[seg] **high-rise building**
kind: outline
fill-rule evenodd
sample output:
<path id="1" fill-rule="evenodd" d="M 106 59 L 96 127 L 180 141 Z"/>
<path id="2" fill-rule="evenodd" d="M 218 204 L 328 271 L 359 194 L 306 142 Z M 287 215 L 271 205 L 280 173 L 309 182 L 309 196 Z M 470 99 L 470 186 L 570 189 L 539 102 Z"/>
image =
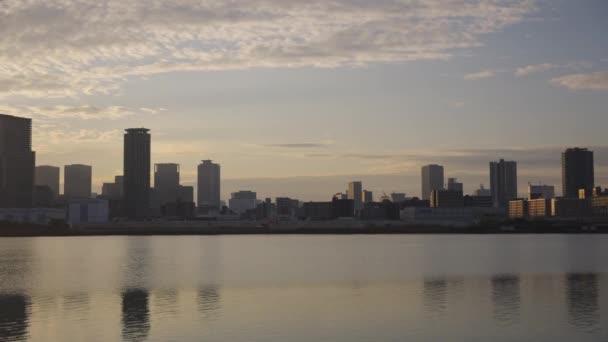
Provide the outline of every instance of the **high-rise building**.
<path id="1" fill-rule="evenodd" d="M 463 183 L 459 182 L 458 182 L 456 178 L 448 178 L 448 183 L 447 190 L 451 191 L 455 191 L 463 193 Z"/>
<path id="2" fill-rule="evenodd" d="M 563 197 L 570 198 L 578 198 L 579 190 L 583 189 L 590 194 L 594 186 L 594 159 L 593 152 L 585 148 L 571 148 L 562 153 L 562 175 Z"/>
<path id="3" fill-rule="evenodd" d="M 350 199 L 354 201 L 354 210 L 355 214 L 359 213 L 362 209 L 363 208 L 362 193 L 362 182 L 358 181 L 353 181 L 355 182 L 350 182 L 348 185 L 348 199 Z"/>
<path id="4" fill-rule="evenodd" d="M 422 191 L 421 195 L 423 200 L 430 200 L 431 192 L 435 190 L 444 190 L 444 170 L 443 166 L 433 164 L 424 166 L 421 171 L 422 177 L 421 184 L 422 182 Z"/>
<path id="5" fill-rule="evenodd" d="M 535 185 L 529 184 L 528 189 L 528 200 L 539 199 L 551 199 L 555 197 L 555 190 L 554 186 L 544 185 Z"/>
<path id="6" fill-rule="evenodd" d="M 194 190 L 193 186 L 179 186 L 178 197 L 177 199 L 182 202 L 189 203 L 194 203 Z"/>
<path id="7" fill-rule="evenodd" d="M 517 198 L 518 191 L 517 184 L 517 164 L 513 161 L 506 161 L 502 159 L 499 162 L 490 162 L 490 173 L 491 193 L 494 205 L 497 208 L 509 209 L 509 201 Z"/>
<path id="8" fill-rule="evenodd" d="M 77 164 L 67 165 L 64 168 L 64 195 L 69 199 L 86 199 L 91 197 L 92 189 L 92 167 L 87 165 Z"/>
<path id="9" fill-rule="evenodd" d="M 149 213 L 150 199 L 150 180 L 151 158 L 151 136 L 148 129 L 142 128 L 127 129 L 124 135 L 124 206 L 127 217 L 131 219 L 143 219 L 147 217 Z"/>
<path id="10" fill-rule="evenodd" d="M 197 204 L 199 208 L 205 208 L 218 209 L 221 207 L 220 200 L 221 169 L 219 164 L 215 164 L 210 160 L 203 160 L 201 164 L 198 167 L 198 202 Z"/>
<path id="11" fill-rule="evenodd" d="M 35 186 L 48 186 L 51 190 L 55 199 L 60 193 L 59 187 L 60 185 L 60 168 L 53 166 L 48 166 L 37 166 L 35 169 Z"/>
<path id="12" fill-rule="evenodd" d="M 374 201 L 373 194 L 373 192 L 372 191 L 364 190 L 362 194 L 362 197 L 363 203 L 370 203 Z"/>
<path id="13" fill-rule="evenodd" d="M 0 208 L 27 208 L 31 207 L 33 203 L 34 187 L 35 152 L 32 151 L 31 138 L 32 134 L 31 129 L 31 119 L 23 118 L 0 114 Z"/>
<path id="14" fill-rule="evenodd" d="M 154 196 L 156 200 L 156 205 L 160 207 L 169 203 L 175 202 L 179 198 L 180 182 L 180 167 L 178 164 L 168 163 L 163 164 L 155 164 L 154 175 Z"/>

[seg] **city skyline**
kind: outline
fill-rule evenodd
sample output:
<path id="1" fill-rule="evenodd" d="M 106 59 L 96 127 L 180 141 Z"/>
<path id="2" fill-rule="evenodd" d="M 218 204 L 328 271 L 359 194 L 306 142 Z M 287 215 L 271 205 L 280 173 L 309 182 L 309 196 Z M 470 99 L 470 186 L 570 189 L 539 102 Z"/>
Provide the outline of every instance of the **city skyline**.
<path id="1" fill-rule="evenodd" d="M 214 159 L 223 166 L 222 199 L 241 189 L 255 188 L 261 197 L 291 196 L 313 200 L 326 199 L 325 190 L 343 191 L 343 182 L 360 178 L 373 193 L 405 192 L 419 197 L 419 168 L 432 162 L 446 166 L 446 173 L 463 181 L 466 194 L 474 191 L 482 183 L 489 187 L 486 162 L 501 158 L 518 161 L 520 197 L 527 182 L 551 184 L 561 193 L 560 160 L 554 156 L 570 146 L 586 147 L 596 152 L 596 184 L 608 184 L 608 148 L 603 137 L 608 118 L 605 112 L 605 95 L 608 90 L 608 47 L 601 43 L 606 30 L 601 24 L 608 7 L 603 1 L 454 1 L 442 3 L 419 1 L 363 4 L 357 1 L 341 0 L 332 5 L 319 1 L 305 3 L 257 2 L 258 12 L 243 8 L 238 21 L 228 15 L 236 10 L 230 2 L 216 1 L 206 9 L 199 2 L 183 0 L 178 7 L 171 0 L 151 9 L 140 3 L 87 7 L 92 15 L 99 14 L 95 27 L 86 26 L 75 13 L 94 2 L 82 1 L 65 7 L 53 2 L 4 1 L 0 6 L 0 21 L 8 34 L 0 41 L 0 48 L 12 52 L 0 55 L 0 113 L 34 118 L 33 143 L 38 165 L 94 164 L 93 192 L 97 192 L 122 169 L 121 131 L 125 127 L 148 127 L 155 135 L 151 163 L 180 163 L 182 183 L 194 187 L 199 160 Z M 179 31 L 162 20 L 163 15 L 184 25 Z M 214 26 L 230 28 L 225 32 L 216 31 Z M 130 34 L 115 36 L 116 30 Z M 208 15 L 216 19 L 208 25 Z"/>

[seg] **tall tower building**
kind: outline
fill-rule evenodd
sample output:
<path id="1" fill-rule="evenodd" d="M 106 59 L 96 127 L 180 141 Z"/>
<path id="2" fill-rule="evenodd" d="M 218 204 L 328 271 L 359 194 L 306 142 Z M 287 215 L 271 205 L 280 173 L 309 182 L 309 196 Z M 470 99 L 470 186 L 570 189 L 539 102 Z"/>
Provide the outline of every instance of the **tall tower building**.
<path id="1" fill-rule="evenodd" d="M 32 125 L 31 119 L 0 114 L 0 208 L 27 208 L 33 205 L 35 157 L 35 152 L 32 151 L 31 139 L 32 133 L 31 129 Z"/>
<path id="2" fill-rule="evenodd" d="M 353 200 L 354 202 L 354 208 L 355 214 L 359 213 L 363 208 L 363 204 L 362 195 L 363 197 L 362 188 L 362 182 L 358 181 L 353 181 L 348 184 L 348 199 Z"/>
<path id="3" fill-rule="evenodd" d="M 68 199 L 75 198 L 85 199 L 91 197 L 92 187 L 92 167 L 87 165 L 75 164 L 73 165 L 66 165 L 64 168 L 64 194 Z"/>
<path id="4" fill-rule="evenodd" d="M 60 185 L 60 168 L 53 166 L 37 166 L 35 169 L 35 186 L 48 186 L 53 193 L 53 197 L 57 197 L 60 193 L 59 189 Z"/>
<path id="5" fill-rule="evenodd" d="M 421 174 L 422 178 L 421 181 L 422 187 L 422 191 L 421 196 L 423 200 L 430 200 L 431 192 L 435 190 L 444 190 L 444 170 L 443 166 L 432 164 L 431 165 L 422 166 Z"/>
<path id="6" fill-rule="evenodd" d="M 502 158 L 499 162 L 490 162 L 490 173 L 491 193 L 494 205 L 497 208 L 508 208 L 509 201 L 517 198 L 518 193 L 517 182 L 517 164 L 513 161 L 504 161 Z"/>
<path id="7" fill-rule="evenodd" d="M 220 200 L 220 192 L 221 172 L 220 165 L 214 163 L 210 160 L 203 160 L 201 164 L 198 165 L 198 208 L 205 208 L 218 209 L 221 207 Z"/>
<path id="8" fill-rule="evenodd" d="M 168 203 L 174 202 L 179 198 L 180 183 L 180 167 L 178 164 L 167 163 L 163 164 L 155 164 L 154 183 L 154 196 L 155 196 L 157 205 L 162 206 Z"/>
<path id="9" fill-rule="evenodd" d="M 149 213 L 150 199 L 150 181 L 151 159 L 151 136 L 148 129 L 142 128 L 133 128 L 125 130 L 124 139 L 124 206 L 126 216 L 131 219 L 143 219 L 147 217 Z"/>
<path id="10" fill-rule="evenodd" d="M 579 190 L 585 189 L 587 193 L 590 193 L 594 186 L 594 157 L 593 152 L 583 148 L 571 148 L 562 153 L 562 178 L 563 196 L 569 198 L 578 198 Z"/>

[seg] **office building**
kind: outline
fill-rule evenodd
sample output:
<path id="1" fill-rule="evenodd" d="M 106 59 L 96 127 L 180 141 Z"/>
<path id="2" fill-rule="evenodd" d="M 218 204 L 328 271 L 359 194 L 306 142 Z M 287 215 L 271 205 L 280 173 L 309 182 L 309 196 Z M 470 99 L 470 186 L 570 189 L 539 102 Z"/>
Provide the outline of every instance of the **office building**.
<path id="1" fill-rule="evenodd" d="M 350 182 L 348 185 L 348 199 L 353 200 L 354 206 L 354 212 L 356 216 L 357 216 L 360 211 L 361 211 L 363 207 L 362 192 L 362 182 L 358 181 L 353 181 L 355 182 Z"/>
<path id="2" fill-rule="evenodd" d="M 509 201 L 517 198 L 517 164 L 513 161 L 506 161 L 502 159 L 499 162 L 490 162 L 490 172 L 491 194 L 493 199 L 494 207 L 499 208 L 508 209 Z"/>
<path id="3" fill-rule="evenodd" d="M 279 197 L 275 198 L 277 210 L 277 217 L 285 219 L 289 219 L 297 217 L 300 203 L 297 199 L 292 199 L 288 197 Z"/>
<path id="4" fill-rule="evenodd" d="M 190 203 L 194 203 L 194 190 L 193 186 L 179 186 L 178 196 L 178 200 L 182 202 Z"/>
<path id="5" fill-rule="evenodd" d="M 407 201 L 406 200 L 406 194 L 404 193 L 391 193 L 390 196 L 391 201 L 395 203 L 399 203 Z"/>
<path id="6" fill-rule="evenodd" d="M 463 198 L 465 207 L 471 207 L 482 208 L 493 207 L 493 203 L 492 198 L 490 195 L 484 196 L 475 196 L 477 195 L 470 196 L 468 195 Z"/>
<path id="7" fill-rule="evenodd" d="M 464 202 L 463 194 L 461 191 L 441 190 L 434 190 L 431 192 L 430 205 L 432 208 L 451 207 L 464 207 Z"/>
<path id="8" fill-rule="evenodd" d="M 491 191 L 490 189 L 486 189 L 483 184 L 480 184 L 480 188 L 474 191 L 474 196 L 486 196 L 491 197 Z"/>
<path id="9" fill-rule="evenodd" d="M 551 199 L 555 197 L 555 190 L 554 186 L 546 185 L 535 185 L 529 184 L 528 189 L 528 200 L 537 199 Z"/>
<path id="10" fill-rule="evenodd" d="M 318 221 L 330 220 L 332 217 L 332 202 L 307 202 L 303 204 L 304 213 L 304 217 L 309 220 Z"/>
<path id="11" fill-rule="evenodd" d="M 154 168 L 154 195 L 155 201 L 154 206 L 159 208 L 169 203 L 176 202 L 179 196 L 180 184 L 180 168 L 179 164 L 167 163 L 156 164 Z"/>
<path id="12" fill-rule="evenodd" d="M 64 168 L 64 195 L 69 199 L 87 199 L 91 197 L 92 189 L 92 167 L 87 165 L 77 164 L 67 165 Z"/>
<path id="13" fill-rule="evenodd" d="M 510 219 L 524 219 L 528 217 L 528 201 L 524 199 L 513 199 L 515 200 L 510 200 L 508 206 L 508 214 Z"/>
<path id="14" fill-rule="evenodd" d="M 252 191 L 239 191 L 231 194 L 231 198 L 229 200 L 229 209 L 238 214 L 244 214 L 246 211 L 254 209 L 257 207 L 257 193 Z"/>
<path id="15" fill-rule="evenodd" d="M 37 166 L 35 169 L 35 186 L 48 186 L 51 190 L 55 199 L 60 193 L 59 186 L 60 188 L 60 168 L 53 166 Z"/>
<path id="16" fill-rule="evenodd" d="M 208 208 L 217 210 L 221 208 L 220 198 L 221 170 L 220 165 L 214 163 L 210 160 L 203 160 L 202 162 L 198 167 L 198 202 L 197 204 L 199 208 Z"/>
<path id="17" fill-rule="evenodd" d="M 0 114 L 0 208 L 29 208 L 33 205 L 34 186 L 35 152 L 32 151 L 32 142 L 31 119 L 23 118 Z"/>
<path id="18" fill-rule="evenodd" d="M 579 190 L 583 189 L 590 193 L 594 186 L 594 157 L 593 152 L 585 148 L 571 148 L 562 153 L 562 177 L 563 197 L 570 198 L 578 198 Z"/>
<path id="19" fill-rule="evenodd" d="M 591 201 L 585 199 L 571 198 L 567 198 L 555 198 L 551 200 L 551 213 L 553 217 L 564 218 L 583 218 L 591 216 L 593 212 L 592 207 Z"/>
<path id="20" fill-rule="evenodd" d="M 458 182 L 456 178 L 448 178 L 448 183 L 447 190 L 451 191 L 455 191 L 463 193 L 463 183 L 459 182 Z"/>
<path id="21" fill-rule="evenodd" d="M 363 203 L 370 203 L 374 201 L 373 194 L 373 192 L 372 191 L 364 190 L 362 194 L 362 197 Z"/>
<path id="22" fill-rule="evenodd" d="M 103 183 L 102 188 L 102 195 L 105 199 L 114 200 L 118 200 L 122 199 L 124 191 L 123 192 L 124 182 L 124 176 L 115 176 L 115 181 L 112 183 Z"/>
<path id="23" fill-rule="evenodd" d="M 124 135 L 124 205 L 125 213 L 128 218 L 138 220 L 146 218 L 149 214 L 150 198 L 150 181 L 151 159 L 151 136 L 148 129 L 142 128 L 127 129 Z"/>
<path id="24" fill-rule="evenodd" d="M 443 166 L 433 164 L 422 167 L 421 174 L 422 191 L 421 195 L 423 200 L 429 200 L 433 190 L 444 190 L 444 170 Z"/>

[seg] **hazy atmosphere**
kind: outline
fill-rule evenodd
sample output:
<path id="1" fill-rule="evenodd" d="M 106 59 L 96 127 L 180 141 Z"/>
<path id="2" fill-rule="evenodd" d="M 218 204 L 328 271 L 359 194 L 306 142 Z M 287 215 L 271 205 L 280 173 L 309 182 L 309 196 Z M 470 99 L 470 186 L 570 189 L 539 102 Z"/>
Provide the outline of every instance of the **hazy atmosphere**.
<path id="1" fill-rule="evenodd" d="M 152 163 L 172 162 L 181 164 L 182 184 L 196 185 L 196 165 L 203 159 L 212 159 L 222 165 L 222 199 L 235 190 L 252 189 L 261 197 L 287 195 L 304 200 L 328 200 L 333 193 L 345 190 L 348 180 L 362 180 L 366 189 L 380 192 L 402 191 L 417 197 L 420 193 L 420 166 L 431 162 L 445 165 L 446 177 L 459 177 L 468 193 L 483 183 L 488 187 L 488 162 L 501 158 L 517 160 L 521 193 L 528 182 L 552 184 L 561 191 L 560 152 L 571 146 L 588 147 L 595 151 L 596 185 L 608 186 L 608 146 L 606 140 L 608 93 L 608 2 L 599 0 L 422 1 L 294 0 L 205 1 L 183 0 L 133 2 L 129 1 L 61 0 L 38 1 L 6 0 L 0 3 L 0 113 L 32 117 L 37 164 L 61 165 L 77 163 L 93 165 L 93 191 L 123 172 L 123 128 L 143 126 L 152 130 Z"/>

